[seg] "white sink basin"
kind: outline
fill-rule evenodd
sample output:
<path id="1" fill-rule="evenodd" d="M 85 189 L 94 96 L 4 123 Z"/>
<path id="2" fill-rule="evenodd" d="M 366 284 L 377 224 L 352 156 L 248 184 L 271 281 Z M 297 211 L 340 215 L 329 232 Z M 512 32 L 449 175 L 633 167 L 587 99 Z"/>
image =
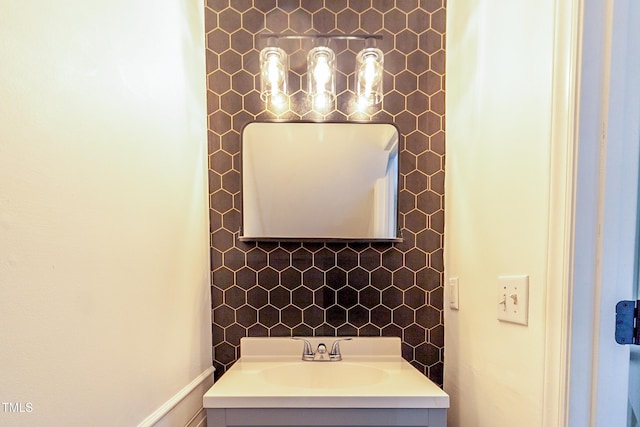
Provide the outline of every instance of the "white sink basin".
<path id="1" fill-rule="evenodd" d="M 268 368 L 261 372 L 265 380 L 271 384 L 289 387 L 319 389 L 328 389 L 371 386 L 384 380 L 388 374 L 383 370 L 375 367 L 341 361 L 342 362 L 302 362 Z"/>
<path id="2" fill-rule="evenodd" d="M 254 408 L 285 409 L 302 408 L 306 411 L 311 409 L 361 408 L 444 409 L 449 407 L 449 399 L 447 394 L 401 357 L 401 343 L 398 337 L 356 337 L 340 344 L 342 361 L 302 361 L 303 342 L 297 340 L 275 338 L 241 338 L 241 356 L 211 388 L 202 399 L 206 409 Z M 313 350 L 321 343 L 330 347 L 335 337 L 308 337 Z"/>

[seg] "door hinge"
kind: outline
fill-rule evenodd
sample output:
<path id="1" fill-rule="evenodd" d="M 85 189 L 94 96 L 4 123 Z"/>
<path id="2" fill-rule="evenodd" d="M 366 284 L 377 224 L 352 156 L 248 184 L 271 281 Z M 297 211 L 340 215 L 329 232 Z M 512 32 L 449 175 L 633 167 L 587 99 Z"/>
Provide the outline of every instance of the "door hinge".
<path id="1" fill-rule="evenodd" d="M 638 319 L 638 315 L 640 304 L 640 300 L 636 301 L 621 301 L 616 304 L 616 320 L 615 339 L 618 344 L 629 345 L 640 345 L 640 327 Z"/>

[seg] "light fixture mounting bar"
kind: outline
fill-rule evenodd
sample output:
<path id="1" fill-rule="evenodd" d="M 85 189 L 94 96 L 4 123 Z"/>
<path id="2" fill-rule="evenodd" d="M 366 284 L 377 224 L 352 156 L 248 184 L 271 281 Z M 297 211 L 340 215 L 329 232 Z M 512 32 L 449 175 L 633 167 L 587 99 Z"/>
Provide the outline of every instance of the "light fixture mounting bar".
<path id="1" fill-rule="evenodd" d="M 344 34 L 311 34 L 307 35 L 289 34 L 280 34 L 277 33 L 273 34 L 258 34 L 257 37 L 260 38 L 291 39 L 297 40 L 306 39 L 318 39 L 322 38 L 327 39 L 350 40 L 362 40 L 373 39 L 380 40 L 384 37 L 381 35 L 357 34 L 352 34 L 348 35 Z"/>

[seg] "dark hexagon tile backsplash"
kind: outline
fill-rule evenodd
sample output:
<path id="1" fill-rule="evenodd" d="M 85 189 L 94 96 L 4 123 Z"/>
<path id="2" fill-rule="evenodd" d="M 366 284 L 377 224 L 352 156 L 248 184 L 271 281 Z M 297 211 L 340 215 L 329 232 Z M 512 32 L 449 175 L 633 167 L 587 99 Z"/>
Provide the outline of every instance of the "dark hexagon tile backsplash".
<path id="1" fill-rule="evenodd" d="M 239 340 L 245 336 L 339 335 L 364 336 L 399 336 L 402 340 L 402 356 L 437 383 L 442 385 L 444 332 L 442 321 L 443 300 L 444 162 L 444 68 L 445 0 L 207 0 L 205 10 L 207 46 L 207 82 L 211 245 L 214 365 L 218 377 L 239 357 Z M 349 120 L 394 122 L 401 131 L 399 219 L 404 239 L 403 243 L 247 243 L 236 240 L 241 223 L 240 131 L 249 121 L 270 119 L 345 121 Z M 384 100 L 381 107 L 366 113 L 353 113 L 354 57 L 363 46 L 362 41 L 332 40 L 338 60 L 336 108 L 323 115 L 311 111 L 305 97 L 307 40 L 284 40 L 278 45 L 288 52 L 290 108 L 279 115 L 266 109 L 259 96 L 259 52 L 264 42 L 259 33 L 310 34 L 382 34 L 377 46 L 385 53 Z"/>

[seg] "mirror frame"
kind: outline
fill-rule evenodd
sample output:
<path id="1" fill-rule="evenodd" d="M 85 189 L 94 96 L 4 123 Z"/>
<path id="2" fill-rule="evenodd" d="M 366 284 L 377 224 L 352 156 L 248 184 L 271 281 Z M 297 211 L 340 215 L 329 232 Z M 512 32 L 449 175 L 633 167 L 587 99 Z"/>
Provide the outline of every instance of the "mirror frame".
<path id="1" fill-rule="evenodd" d="M 240 155 L 239 155 L 241 206 L 241 227 L 238 234 L 238 240 L 242 242 L 346 242 L 399 243 L 404 241 L 400 224 L 399 200 L 400 190 L 400 143 L 402 136 L 399 128 L 395 123 L 383 121 L 321 121 L 299 120 L 257 120 L 246 123 L 242 128 L 240 134 Z M 267 237 L 243 236 L 245 215 L 244 208 L 245 204 L 243 158 L 244 142 L 243 140 L 245 128 L 253 123 L 310 124 L 342 124 L 359 125 L 372 124 L 376 125 L 381 124 L 393 126 L 396 130 L 398 137 L 398 150 L 397 185 L 395 205 L 395 237 L 373 238 L 346 238 L 324 237 L 315 238 L 305 237 Z"/>

